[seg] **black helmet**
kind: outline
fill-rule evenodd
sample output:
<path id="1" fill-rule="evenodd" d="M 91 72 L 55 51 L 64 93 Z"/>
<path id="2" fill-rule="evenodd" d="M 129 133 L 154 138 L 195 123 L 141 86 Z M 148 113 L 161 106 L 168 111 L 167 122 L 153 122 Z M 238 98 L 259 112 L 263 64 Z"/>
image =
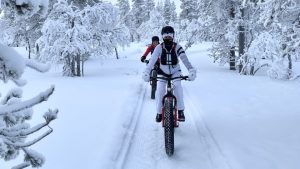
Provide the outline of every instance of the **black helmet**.
<path id="1" fill-rule="evenodd" d="M 173 28 L 174 27 L 168 26 L 164 26 L 166 27 L 163 27 L 161 31 L 161 35 L 168 33 L 173 33 L 174 35 L 175 32 Z"/>
<path id="2" fill-rule="evenodd" d="M 153 36 L 152 38 L 152 42 L 157 41 L 159 42 L 159 37 L 157 36 Z"/>

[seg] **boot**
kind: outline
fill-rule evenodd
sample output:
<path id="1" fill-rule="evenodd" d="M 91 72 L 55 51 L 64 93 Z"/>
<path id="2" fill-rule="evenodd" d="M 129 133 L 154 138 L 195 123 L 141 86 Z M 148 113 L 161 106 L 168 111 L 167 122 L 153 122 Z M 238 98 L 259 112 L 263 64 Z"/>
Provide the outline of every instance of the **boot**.
<path id="1" fill-rule="evenodd" d="M 185 121 L 185 117 L 184 112 L 183 110 L 178 110 L 178 121 L 183 122 Z"/>
<path id="2" fill-rule="evenodd" d="M 162 114 L 157 114 L 156 117 L 156 122 L 158 123 L 162 121 Z"/>

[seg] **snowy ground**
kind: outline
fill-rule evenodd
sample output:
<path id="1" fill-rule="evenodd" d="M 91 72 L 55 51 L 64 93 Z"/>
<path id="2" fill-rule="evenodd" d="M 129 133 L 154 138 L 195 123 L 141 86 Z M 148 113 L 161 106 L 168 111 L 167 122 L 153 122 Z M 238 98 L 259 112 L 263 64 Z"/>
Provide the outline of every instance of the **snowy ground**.
<path id="1" fill-rule="evenodd" d="M 59 67 L 52 67 L 51 71 L 43 74 L 27 69 L 23 77 L 28 80 L 28 84 L 24 87 L 24 98 L 31 98 L 54 83 L 57 89 L 47 102 L 35 107 L 35 116 L 31 123 L 37 123 L 42 120 L 42 114 L 49 108 L 56 108 L 60 109 L 59 118 L 52 123 L 55 132 L 33 147 L 46 156 L 46 162 L 42 169 L 180 169 L 184 168 L 193 169 L 300 169 L 300 131 L 300 111 L 298 99 L 300 95 L 299 81 L 284 81 L 272 80 L 262 75 L 258 76 L 243 76 L 212 63 L 206 50 L 211 44 L 207 43 L 195 46 L 186 52 L 193 64 L 198 69 L 198 78 L 193 82 L 183 82 L 186 108 L 186 123 L 181 123 L 175 134 L 175 155 L 170 158 L 165 155 L 164 147 L 163 132 L 160 124 L 155 123 L 155 102 L 150 99 L 150 85 L 145 83 L 141 79 L 141 74 L 145 66 L 139 60 L 146 47 L 141 44 L 135 44 L 124 51 L 120 51 L 122 59 L 118 60 L 111 58 L 102 62 L 95 59 L 86 63 L 85 77 L 79 78 L 62 78 Z M 0 169 L 7 169 L 18 163 L 21 159 L 8 162 L 0 161 Z M 10 83 L 0 90 L 3 95 L 8 87 L 14 85 Z"/>

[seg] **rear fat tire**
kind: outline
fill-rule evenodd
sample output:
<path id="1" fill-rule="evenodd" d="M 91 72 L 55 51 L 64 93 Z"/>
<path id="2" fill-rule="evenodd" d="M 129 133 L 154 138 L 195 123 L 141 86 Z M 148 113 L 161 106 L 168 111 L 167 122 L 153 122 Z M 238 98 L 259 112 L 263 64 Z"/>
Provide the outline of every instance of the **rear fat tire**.
<path id="1" fill-rule="evenodd" d="M 156 79 L 152 80 L 151 87 L 151 99 L 155 99 L 155 95 L 157 87 L 157 78 L 156 80 L 157 75 L 157 71 L 155 70 L 153 70 L 152 73 L 152 77 Z"/>
<path id="2" fill-rule="evenodd" d="M 166 153 L 168 156 L 172 156 L 174 153 L 174 118 L 173 113 L 174 109 L 173 104 L 173 98 L 167 98 L 165 102 L 164 122 L 165 146 Z"/>

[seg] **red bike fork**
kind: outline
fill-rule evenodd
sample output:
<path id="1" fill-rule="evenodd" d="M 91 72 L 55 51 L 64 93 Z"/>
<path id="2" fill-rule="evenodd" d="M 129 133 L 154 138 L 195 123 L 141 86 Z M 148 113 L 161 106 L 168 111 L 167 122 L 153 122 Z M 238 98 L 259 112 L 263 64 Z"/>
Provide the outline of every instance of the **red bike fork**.
<path id="1" fill-rule="evenodd" d="M 177 113 L 177 109 L 175 106 L 173 114 L 174 116 L 174 126 L 177 127 L 179 126 Z"/>
<path id="2" fill-rule="evenodd" d="M 164 116 L 165 108 L 163 106 L 162 111 L 162 127 L 164 127 Z"/>

